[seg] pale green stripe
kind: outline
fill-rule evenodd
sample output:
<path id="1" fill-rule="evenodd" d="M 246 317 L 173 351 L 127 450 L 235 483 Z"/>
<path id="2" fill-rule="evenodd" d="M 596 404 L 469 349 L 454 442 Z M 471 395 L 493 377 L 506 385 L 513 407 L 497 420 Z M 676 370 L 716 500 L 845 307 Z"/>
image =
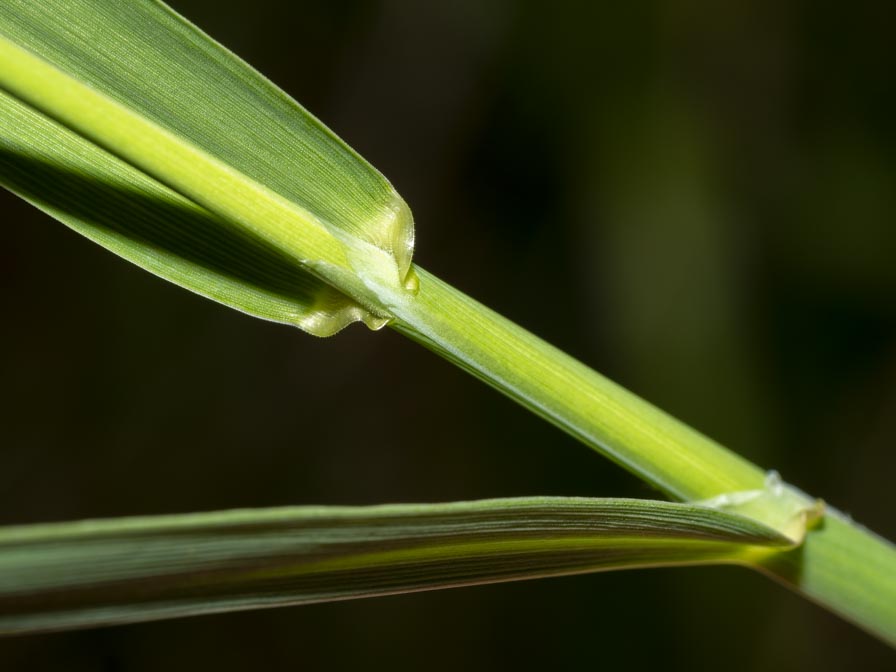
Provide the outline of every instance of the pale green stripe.
<path id="1" fill-rule="evenodd" d="M 343 246 L 316 217 L 296 203 L 291 202 L 211 156 L 198 147 L 64 73 L 5 37 L 0 36 L 0 83 L 5 89 L 105 146 L 134 165 L 155 176 L 190 198 L 266 239 L 300 261 L 310 259 L 338 266 L 349 267 Z"/>

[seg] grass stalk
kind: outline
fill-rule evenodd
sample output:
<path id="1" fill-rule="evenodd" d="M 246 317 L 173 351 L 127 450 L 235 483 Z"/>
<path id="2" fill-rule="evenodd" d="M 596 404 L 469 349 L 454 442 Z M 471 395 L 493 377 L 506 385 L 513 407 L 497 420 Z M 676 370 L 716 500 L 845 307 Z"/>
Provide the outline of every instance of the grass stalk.
<path id="1" fill-rule="evenodd" d="M 670 495 L 684 501 L 713 498 L 721 494 L 764 488 L 765 471 L 609 380 L 418 267 L 420 290 L 415 300 L 394 307 L 396 318 L 393 328 L 458 365 Z M 803 544 L 794 550 L 780 552 L 753 566 L 896 647 L 896 547 L 833 509 L 807 531 Z M 772 502 L 751 514 L 761 519 L 776 516 L 778 503 Z"/>
<path id="2" fill-rule="evenodd" d="M 421 288 L 415 298 L 384 307 L 395 317 L 391 327 L 454 363 L 676 499 L 687 501 L 706 499 L 725 493 L 763 488 L 766 472 L 608 379 L 422 269 L 416 268 Z"/>

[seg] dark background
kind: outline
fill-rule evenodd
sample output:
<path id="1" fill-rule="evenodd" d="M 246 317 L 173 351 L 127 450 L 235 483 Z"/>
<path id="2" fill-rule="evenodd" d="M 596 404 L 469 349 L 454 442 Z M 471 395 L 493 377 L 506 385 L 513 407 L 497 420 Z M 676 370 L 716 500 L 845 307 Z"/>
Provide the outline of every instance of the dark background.
<path id="1" fill-rule="evenodd" d="M 290 92 L 389 177 L 416 212 L 418 263 L 730 447 L 891 538 L 896 537 L 893 446 L 896 435 L 896 106 L 891 3 L 672 2 L 350 1 L 179 0 L 171 4 Z M 4 192 L 2 198 L 3 399 L 0 405 L 0 522 L 12 523 L 290 504 L 359 504 L 541 494 L 652 497 L 648 487 L 468 376 L 389 330 L 374 334 L 357 325 L 326 341 L 245 317 L 138 271 Z M 731 567 L 600 574 L 0 641 L 0 670 L 476 669 L 882 669 L 895 660 L 883 644 L 760 576 Z"/>

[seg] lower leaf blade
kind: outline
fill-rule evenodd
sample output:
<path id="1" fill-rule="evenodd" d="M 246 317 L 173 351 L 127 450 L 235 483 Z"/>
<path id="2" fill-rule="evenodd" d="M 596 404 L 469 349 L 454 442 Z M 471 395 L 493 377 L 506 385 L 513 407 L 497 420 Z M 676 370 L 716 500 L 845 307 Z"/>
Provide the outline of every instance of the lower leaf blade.
<path id="1" fill-rule="evenodd" d="M 742 516 L 697 505 L 626 499 L 525 498 L 424 505 L 391 505 L 368 507 L 302 507 L 106 520 L 13 527 L 0 530 L 0 634 L 19 634 L 126 623 L 219 612 L 327 601 L 616 569 L 719 563 L 754 564 L 793 544 L 775 531 Z"/>

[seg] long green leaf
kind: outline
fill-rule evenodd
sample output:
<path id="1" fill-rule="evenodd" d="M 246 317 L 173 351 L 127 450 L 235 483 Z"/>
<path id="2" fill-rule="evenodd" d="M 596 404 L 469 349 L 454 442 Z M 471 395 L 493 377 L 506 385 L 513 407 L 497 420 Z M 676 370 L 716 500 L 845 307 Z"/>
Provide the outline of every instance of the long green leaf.
<path id="1" fill-rule="evenodd" d="M 624 499 L 527 498 L 426 505 L 391 505 L 368 507 L 301 507 L 34 525 L 0 529 L 0 635 L 123 623 L 225 611 L 354 598 L 528 578 L 637 567 L 720 563 L 753 564 L 792 545 L 791 540 L 748 518 L 699 505 Z"/>
<path id="2" fill-rule="evenodd" d="M 152 179 L 116 157 L 10 97 L 0 94 L 0 176 L 7 187 L 76 231 L 147 270 L 205 296 L 257 317 L 300 326 L 318 335 L 327 335 L 351 322 L 369 315 L 261 238 L 227 224 L 221 218 Z"/>
<path id="3" fill-rule="evenodd" d="M 365 273 L 396 285 L 408 279 L 414 238 L 411 213 L 387 180 L 292 99 L 239 59 L 162 4 L 148 1 L 111 3 L 100 0 L 47 1 L 10 0 L 0 4 L 0 79 L 7 92 L 0 92 L 0 148 L 4 153 L 0 178 L 8 186 L 85 235 L 167 279 L 260 317 L 291 323 L 324 336 L 359 318 L 379 327 L 386 320 L 361 306 L 364 284 L 356 280 L 359 259 Z M 226 221 L 158 184 L 159 180 L 225 216 Z M 65 185 L 55 185 L 46 169 L 66 174 Z M 190 213 L 168 220 L 173 205 Z M 43 167 L 43 179 L 34 174 L 34 166 Z M 346 282 L 355 296 L 344 295 Z M 58 122 L 71 123 L 78 134 Z M 43 111 L 29 109 L 23 99 Z M 155 200 L 163 207 L 146 207 Z"/>

